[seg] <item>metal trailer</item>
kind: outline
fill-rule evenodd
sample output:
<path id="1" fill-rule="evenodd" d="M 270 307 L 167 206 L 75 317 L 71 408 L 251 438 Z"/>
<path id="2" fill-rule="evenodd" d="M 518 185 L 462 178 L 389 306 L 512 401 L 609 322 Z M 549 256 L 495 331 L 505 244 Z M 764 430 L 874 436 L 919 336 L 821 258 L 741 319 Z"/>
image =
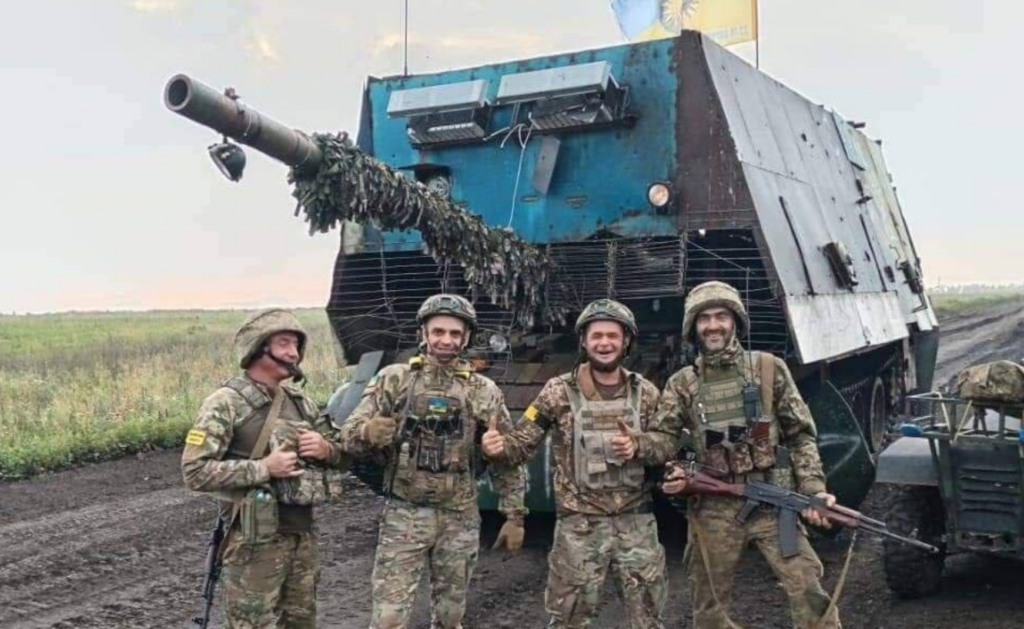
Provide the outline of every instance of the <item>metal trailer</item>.
<path id="1" fill-rule="evenodd" d="M 887 511 L 887 525 L 893 532 L 917 535 L 919 539 L 940 547 L 940 555 L 929 555 L 888 542 L 884 542 L 884 566 L 889 587 L 904 597 L 917 597 L 932 593 L 939 585 L 946 555 L 964 552 L 980 553 L 1024 561 L 1024 435 L 1020 419 L 1007 414 L 1020 415 L 1020 408 L 1013 409 L 1008 405 L 986 408 L 971 401 L 935 393 L 911 396 L 910 403 L 920 413 L 901 427 L 904 437 L 882 452 L 878 462 L 877 483 L 890 487 L 891 494 Z"/>

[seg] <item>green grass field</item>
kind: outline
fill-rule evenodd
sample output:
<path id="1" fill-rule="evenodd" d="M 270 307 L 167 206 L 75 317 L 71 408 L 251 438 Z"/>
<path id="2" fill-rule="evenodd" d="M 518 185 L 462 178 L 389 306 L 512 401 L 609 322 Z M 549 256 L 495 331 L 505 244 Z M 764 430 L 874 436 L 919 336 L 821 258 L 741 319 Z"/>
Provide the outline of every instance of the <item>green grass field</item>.
<path id="1" fill-rule="evenodd" d="M 230 340 L 246 314 L 238 311 L 173 311 L 145 313 L 91 313 L 27 316 L 0 316 L 0 479 L 11 479 L 153 448 L 175 447 L 181 443 L 203 398 L 235 370 Z M 310 309 L 297 312 L 312 336 L 304 367 L 309 377 L 308 391 L 321 405 L 348 374 L 337 362 L 327 319 L 322 310 Z M 959 314 L 971 308 L 1024 299 L 1021 293 L 974 295 L 936 295 L 932 300 L 940 319 Z"/>
<path id="2" fill-rule="evenodd" d="M 929 295 L 931 302 L 940 322 L 944 319 L 962 314 L 972 309 L 995 306 L 1009 302 L 1024 301 L 1024 293 L 1015 290 L 1002 292 L 997 292 L 982 294 L 953 294 L 949 293 Z"/>
<path id="3" fill-rule="evenodd" d="M 239 311 L 177 311 L 145 313 L 93 313 L 26 316 L 0 316 L 0 478 L 19 478 L 88 461 L 100 460 L 153 448 L 173 447 L 181 443 L 203 398 L 223 380 L 236 372 L 231 344 L 234 333 L 246 314 Z M 308 378 L 307 392 L 322 405 L 347 373 L 338 363 L 326 317 L 322 310 L 299 310 L 298 314 L 312 337 L 303 366 Z"/>

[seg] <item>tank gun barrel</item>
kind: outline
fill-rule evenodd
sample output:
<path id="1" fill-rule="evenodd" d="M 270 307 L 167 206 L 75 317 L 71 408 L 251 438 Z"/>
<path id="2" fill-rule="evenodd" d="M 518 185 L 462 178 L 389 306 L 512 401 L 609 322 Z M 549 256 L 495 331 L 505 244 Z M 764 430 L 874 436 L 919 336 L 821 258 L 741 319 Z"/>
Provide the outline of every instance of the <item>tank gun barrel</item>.
<path id="1" fill-rule="evenodd" d="M 299 171 L 314 172 L 322 161 L 322 152 L 315 142 L 301 132 L 290 128 L 238 101 L 230 88 L 223 93 L 185 74 L 177 74 L 167 82 L 164 92 L 164 102 L 168 109 L 193 121 L 210 128 L 227 137 L 249 146 Z"/>
<path id="2" fill-rule="evenodd" d="M 464 278 L 472 288 L 512 311 L 518 321 L 530 322 L 541 307 L 553 262 L 547 254 L 508 229 L 487 225 L 480 215 L 464 209 L 357 148 L 345 133 L 307 135 L 280 123 L 239 102 L 232 88 L 222 93 L 183 73 L 170 78 L 163 93 L 168 109 L 240 143 L 248 145 L 291 167 L 289 178 L 297 204 L 296 215 L 303 211 L 311 233 L 330 231 L 345 220 L 390 231 L 418 230 L 421 234 L 425 250 L 439 263 L 453 261 L 462 266 Z M 237 146 L 211 146 L 211 157 L 231 181 L 239 180 L 245 160 Z M 561 307 L 548 307 L 544 312 L 546 318 L 563 316 Z"/>

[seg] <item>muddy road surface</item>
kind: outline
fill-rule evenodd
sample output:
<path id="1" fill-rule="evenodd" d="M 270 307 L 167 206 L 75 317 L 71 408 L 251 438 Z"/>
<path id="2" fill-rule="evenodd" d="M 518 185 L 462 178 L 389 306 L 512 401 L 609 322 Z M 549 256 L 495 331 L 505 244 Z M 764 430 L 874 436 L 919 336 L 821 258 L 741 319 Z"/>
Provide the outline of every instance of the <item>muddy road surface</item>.
<path id="1" fill-rule="evenodd" d="M 185 627 L 198 608 L 205 545 L 215 512 L 210 500 L 190 494 L 181 487 L 178 452 L 159 452 L 86 467 L 16 483 L 0 484 L 0 629 L 74 628 Z M 860 536 L 840 603 L 844 627 L 858 629 L 1007 629 L 1024 626 L 1024 566 L 966 555 L 948 560 L 942 590 L 930 598 L 906 602 L 888 591 L 881 566 L 881 543 Z M 366 629 L 370 611 L 370 581 L 378 518 L 384 502 L 356 481 L 346 478 L 343 498 L 319 510 L 323 573 L 319 597 L 320 627 Z M 552 528 L 551 518 L 529 518 L 527 546 L 519 556 L 507 560 L 497 551 L 482 550 L 468 603 L 466 629 L 543 628 L 543 592 Z M 967 364 L 993 358 L 1024 356 L 1024 316 L 1020 302 L 983 312 L 967 312 L 945 323 L 940 374 L 942 381 Z M 767 566 L 753 551 L 745 559 L 737 580 L 734 616 L 747 629 L 790 627 L 786 603 Z M 664 537 L 668 547 L 671 589 L 666 627 L 690 627 L 688 595 L 680 539 L 669 530 Z M 851 539 L 849 535 L 813 540 L 826 567 L 825 588 L 833 590 Z M 609 582 L 596 629 L 617 629 L 625 626 L 622 609 Z M 428 591 L 422 584 L 412 628 L 429 628 Z M 885 497 L 874 493 L 863 508 L 877 516 Z M 497 523 L 485 522 L 484 543 L 493 539 Z M 221 626 L 218 612 L 212 626 Z"/>

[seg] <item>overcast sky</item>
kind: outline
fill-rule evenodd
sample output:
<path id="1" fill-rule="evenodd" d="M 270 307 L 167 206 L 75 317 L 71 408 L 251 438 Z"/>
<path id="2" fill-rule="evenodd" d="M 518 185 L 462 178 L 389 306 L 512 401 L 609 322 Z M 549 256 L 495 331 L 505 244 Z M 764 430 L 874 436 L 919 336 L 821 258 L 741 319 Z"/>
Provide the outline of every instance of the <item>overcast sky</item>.
<path id="1" fill-rule="evenodd" d="M 253 106 L 295 127 L 319 131 L 355 128 L 364 78 L 401 72 L 402 0 L 38 0 L 6 6 L 0 34 L 0 313 L 87 309 L 231 307 L 260 304 L 325 305 L 337 246 L 337 234 L 309 237 L 301 220 L 294 217 L 285 168 L 251 151 L 243 183 L 230 185 L 212 166 L 204 151 L 213 134 L 164 110 L 162 86 L 176 72 L 187 72 L 214 86 L 232 85 Z M 867 121 L 866 133 L 881 139 L 930 284 L 970 281 L 1024 281 L 1024 216 L 1020 201 L 1024 124 L 1019 44 L 1024 4 L 1014 0 L 859 0 L 761 0 L 761 67 L 794 89 L 852 119 Z M 623 43 L 607 0 L 411 0 L 410 70 L 416 73 Z M 749 45 L 737 51 L 752 59 Z"/>

